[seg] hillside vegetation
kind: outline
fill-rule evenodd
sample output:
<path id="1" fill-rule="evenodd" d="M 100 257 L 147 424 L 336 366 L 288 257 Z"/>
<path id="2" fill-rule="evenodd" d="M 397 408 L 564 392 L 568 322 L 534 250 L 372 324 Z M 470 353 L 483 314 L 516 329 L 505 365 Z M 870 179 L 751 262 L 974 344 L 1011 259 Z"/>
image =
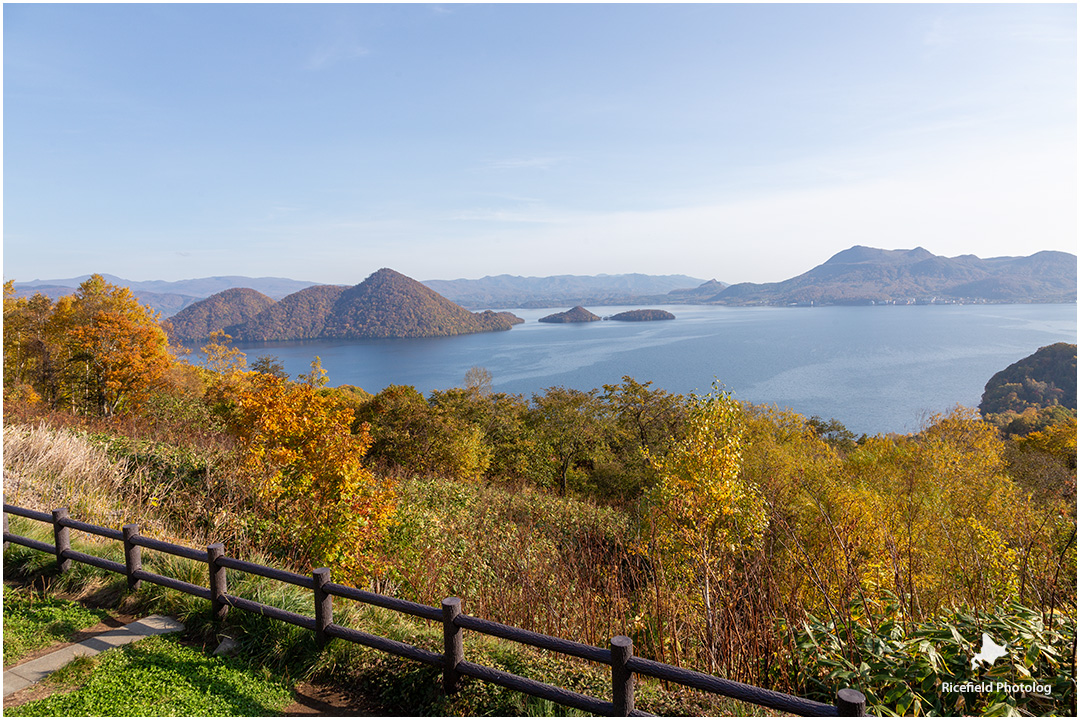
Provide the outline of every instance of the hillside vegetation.
<path id="1" fill-rule="evenodd" d="M 649 321 L 670 320 L 675 319 L 675 315 L 667 311 L 655 309 L 641 309 L 622 312 L 605 319 L 616 321 Z"/>
<path id="2" fill-rule="evenodd" d="M 207 318 L 195 327 L 205 335 L 188 333 L 175 335 L 179 340 L 205 340 L 212 332 L 222 330 L 235 339 L 247 341 L 422 337 L 441 336 L 505 330 L 522 321 L 511 314 L 490 312 L 472 313 L 447 300 L 418 282 L 389 269 L 381 269 L 354 287 L 323 285 L 308 287 L 264 306 L 256 314 L 250 311 L 249 295 L 226 290 L 196 304 L 172 318 L 175 327 L 178 318 L 185 328 L 189 317 Z M 212 321 L 204 308 L 216 308 Z"/>
<path id="3" fill-rule="evenodd" d="M 1026 434 L 1076 417 L 1077 405 L 1077 348 L 1075 344 L 1057 343 L 1042 348 L 993 375 L 986 385 L 978 408 L 986 419 L 1011 434 Z"/>
<path id="4" fill-rule="evenodd" d="M 589 391 L 554 387 L 528 397 L 491 391 L 490 378 L 480 367 L 470 371 L 461 387 L 424 394 L 409 386 L 393 385 L 374 394 L 329 386 L 316 358 L 310 373 L 297 381 L 251 369 L 220 334 L 205 347 L 205 368 L 169 357 L 151 316 L 123 291 L 95 279 L 69 303 L 5 298 L 5 499 L 40 510 L 66 505 L 78 519 L 114 526 L 135 521 L 149 533 L 193 546 L 222 541 L 236 557 L 265 553 L 274 563 L 307 574 L 312 567 L 333 566 L 335 580 L 430 604 L 458 595 L 471 615 L 602 646 L 615 633 L 633 637 L 635 654 L 830 702 L 837 689 L 850 684 L 865 692 L 874 713 L 1071 714 L 1075 711 L 1076 563 L 1076 425 L 1055 424 L 1046 432 L 1008 438 L 968 408 L 932 417 L 917 434 L 853 438 L 839 423 L 739 402 L 720 389 L 703 395 L 679 396 L 631 378 Z M 971 682 L 986 676 L 1016 684 L 1036 681 L 1053 692 L 978 690 L 944 693 L 943 683 Z M 1008 649 L 992 667 L 971 662 L 985 631 Z"/>
<path id="5" fill-rule="evenodd" d="M 233 288 L 221 292 L 192 304 L 172 316 L 165 326 L 171 341 L 176 344 L 200 342 L 209 338 L 215 331 L 245 322 L 257 316 L 275 303 L 273 299 L 257 291 L 247 288 Z"/>
<path id="6" fill-rule="evenodd" d="M 571 323 L 590 322 L 602 320 L 599 316 L 581 306 L 576 306 L 569 310 L 552 314 L 539 318 L 539 322 L 548 323 Z"/>

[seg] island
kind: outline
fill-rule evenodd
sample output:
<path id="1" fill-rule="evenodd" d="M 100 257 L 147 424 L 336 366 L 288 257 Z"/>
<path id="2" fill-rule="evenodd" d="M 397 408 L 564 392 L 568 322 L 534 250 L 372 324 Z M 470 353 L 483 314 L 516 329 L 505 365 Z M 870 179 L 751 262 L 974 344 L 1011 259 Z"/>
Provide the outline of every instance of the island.
<path id="1" fill-rule="evenodd" d="M 623 321 L 648 321 L 671 320 L 675 319 L 675 315 L 667 311 L 656 309 L 640 309 L 623 312 L 606 318 L 606 320 Z"/>
<path id="2" fill-rule="evenodd" d="M 304 288 L 276 302 L 252 290 L 227 290 L 193 304 L 171 318 L 171 336 L 174 342 L 197 343 L 219 328 L 240 341 L 273 342 L 287 340 L 432 337 L 507 330 L 524 321 L 510 312 L 470 312 L 416 281 L 388 268 L 382 268 L 356 286 L 317 285 Z"/>
<path id="3" fill-rule="evenodd" d="M 600 321 L 600 317 L 579 305 L 567 311 L 556 313 L 540 318 L 538 322 L 551 323 L 574 323 Z"/>

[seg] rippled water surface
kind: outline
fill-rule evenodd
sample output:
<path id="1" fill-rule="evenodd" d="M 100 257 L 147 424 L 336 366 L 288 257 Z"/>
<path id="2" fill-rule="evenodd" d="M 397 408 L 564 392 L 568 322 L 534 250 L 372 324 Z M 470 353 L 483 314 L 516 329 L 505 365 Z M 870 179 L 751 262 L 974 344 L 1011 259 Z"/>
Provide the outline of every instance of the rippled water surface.
<path id="1" fill-rule="evenodd" d="M 510 331 L 444 338 L 256 344 L 241 344 L 251 361 L 262 355 L 275 355 L 292 375 L 306 372 L 313 357 L 319 355 L 332 384 L 354 384 L 374 393 L 390 384 L 412 385 L 422 392 L 461 385 L 467 369 L 479 365 L 491 371 L 495 390 L 529 395 L 556 384 L 585 390 L 620 381 L 625 374 L 674 392 L 708 391 L 715 377 L 740 399 L 789 407 L 807 416 L 836 417 L 857 433 L 906 432 L 917 430 L 928 415 L 960 405 L 977 406 L 986 381 L 996 372 L 1045 345 L 1061 341 L 1076 343 L 1076 305 L 1006 305 L 790 308 L 740 308 L 659 305 L 677 316 L 672 322 L 599 322 L 565 325 L 537 323 L 554 309 L 514 310 L 527 321 Z M 604 317 L 632 307 L 589 307 Z"/>

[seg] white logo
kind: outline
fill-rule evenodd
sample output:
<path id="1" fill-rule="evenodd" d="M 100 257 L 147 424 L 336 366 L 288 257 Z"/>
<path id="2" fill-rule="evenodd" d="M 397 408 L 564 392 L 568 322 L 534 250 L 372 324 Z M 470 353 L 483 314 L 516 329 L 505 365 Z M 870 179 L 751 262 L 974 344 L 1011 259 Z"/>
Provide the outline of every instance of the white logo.
<path id="1" fill-rule="evenodd" d="M 1005 647 L 997 644 L 992 640 L 988 634 L 984 632 L 982 635 L 982 646 L 979 652 L 972 658 L 971 663 L 972 668 L 974 671 L 978 662 L 984 662 L 992 666 L 998 659 L 1006 655 L 1007 651 Z"/>

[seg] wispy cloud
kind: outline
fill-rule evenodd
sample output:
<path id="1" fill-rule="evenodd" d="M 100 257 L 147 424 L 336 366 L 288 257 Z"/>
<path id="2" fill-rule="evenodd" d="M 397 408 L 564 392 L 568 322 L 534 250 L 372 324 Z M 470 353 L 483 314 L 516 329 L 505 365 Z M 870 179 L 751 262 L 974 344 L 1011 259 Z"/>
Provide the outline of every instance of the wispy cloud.
<path id="1" fill-rule="evenodd" d="M 320 47 L 311 54 L 305 64 L 305 69 L 315 71 L 325 69 L 334 65 L 370 54 L 370 50 L 357 44 L 340 42 Z"/>

